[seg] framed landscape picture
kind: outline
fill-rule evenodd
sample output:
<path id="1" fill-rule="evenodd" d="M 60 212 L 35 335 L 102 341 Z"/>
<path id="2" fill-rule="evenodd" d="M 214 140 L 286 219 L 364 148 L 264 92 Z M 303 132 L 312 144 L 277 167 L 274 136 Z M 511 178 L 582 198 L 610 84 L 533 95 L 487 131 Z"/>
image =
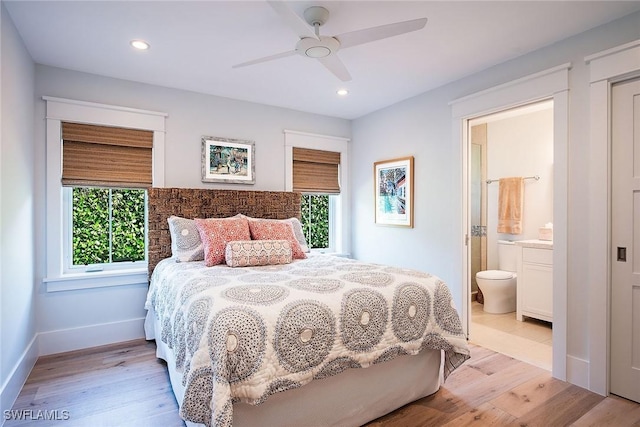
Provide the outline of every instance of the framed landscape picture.
<path id="1" fill-rule="evenodd" d="M 381 225 L 408 227 L 413 227 L 413 172 L 414 158 L 411 156 L 396 159 L 374 162 L 375 219 L 375 223 Z"/>
<path id="2" fill-rule="evenodd" d="M 255 184 L 255 145 L 254 141 L 223 138 L 208 136 L 202 136 L 202 181 L 207 182 Z"/>

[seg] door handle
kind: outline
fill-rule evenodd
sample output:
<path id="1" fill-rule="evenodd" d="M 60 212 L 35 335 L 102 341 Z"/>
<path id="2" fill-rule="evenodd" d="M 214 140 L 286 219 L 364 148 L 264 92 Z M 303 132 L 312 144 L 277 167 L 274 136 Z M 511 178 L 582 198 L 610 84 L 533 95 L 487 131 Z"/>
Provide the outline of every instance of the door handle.
<path id="1" fill-rule="evenodd" d="M 626 247 L 617 247 L 617 261 L 624 262 L 626 262 Z"/>

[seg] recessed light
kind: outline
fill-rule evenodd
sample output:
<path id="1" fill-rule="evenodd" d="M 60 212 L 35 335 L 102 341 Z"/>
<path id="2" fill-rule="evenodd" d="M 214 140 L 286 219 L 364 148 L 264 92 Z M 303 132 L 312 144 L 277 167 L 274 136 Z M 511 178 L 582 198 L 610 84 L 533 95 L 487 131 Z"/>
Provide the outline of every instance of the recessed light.
<path id="1" fill-rule="evenodd" d="M 349 91 L 346 89 L 339 89 L 337 92 L 338 95 L 341 96 L 345 96 L 349 94 Z"/>
<path id="2" fill-rule="evenodd" d="M 150 46 L 146 41 L 142 40 L 132 40 L 130 43 L 131 46 L 139 50 L 146 50 L 150 48 Z"/>

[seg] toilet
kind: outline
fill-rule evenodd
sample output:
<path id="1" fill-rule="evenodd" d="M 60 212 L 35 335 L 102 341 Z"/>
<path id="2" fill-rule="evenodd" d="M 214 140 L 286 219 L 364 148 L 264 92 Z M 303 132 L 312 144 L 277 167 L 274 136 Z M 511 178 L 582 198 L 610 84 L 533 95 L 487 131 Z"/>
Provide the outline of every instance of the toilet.
<path id="1" fill-rule="evenodd" d="M 476 274 L 476 281 L 484 296 L 484 304 L 483 311 L 489 313 L 496 314 L 500 314 L 512 312 L 516 310 L 517 257 L 517 248 L 513 241 L 498 240 L 498 266 L 499 270 L 491 270 L 481 271 Z"/>

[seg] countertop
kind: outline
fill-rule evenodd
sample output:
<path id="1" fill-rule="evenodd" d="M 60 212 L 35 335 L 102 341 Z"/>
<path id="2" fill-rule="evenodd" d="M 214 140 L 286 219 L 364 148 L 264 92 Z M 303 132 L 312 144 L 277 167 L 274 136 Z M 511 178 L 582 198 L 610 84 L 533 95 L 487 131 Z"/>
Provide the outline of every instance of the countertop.
<path id="1" fill-rule="evenodd" d="M 514 241 L 515 244 L 519 246 L 531 248 L 546 249 L 553 249 L 553 241 L 542 240 L 536 239 L 530 240 L 524 240 Z"/>

